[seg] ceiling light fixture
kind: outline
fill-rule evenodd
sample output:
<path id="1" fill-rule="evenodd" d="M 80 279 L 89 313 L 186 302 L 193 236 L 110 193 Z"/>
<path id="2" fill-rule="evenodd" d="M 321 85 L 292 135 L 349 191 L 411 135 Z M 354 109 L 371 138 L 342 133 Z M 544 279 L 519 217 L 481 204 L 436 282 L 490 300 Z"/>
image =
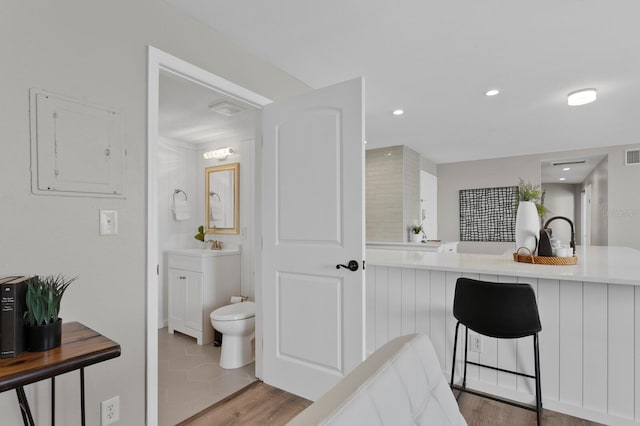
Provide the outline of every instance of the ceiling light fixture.
<path id="1" fill-rule="evenodd" d="M 587 104 L 593 102 L 597 99 L 597 93 L 596 89 L 592 88 L 584 89 L 572 92 L 568 96 L 568 106 L 579 106 Z"/>
<path id="2" fill-rule="evenodd" d="M 405 114 L 403 113 L 405 112 L 401 109 L 397 109 L 393 111 L 393 115 L 398 116 Z"/>
<path id="3" fill-rule="evenodd" d="M 567 179 L 563 177 L 562 177 L 558 179 L 561 181 L 565 181 Z"/>
<path id="4" fill-rule="evenodd" d="M 224 160 L 230 155 L 234 152 L 231 148 L 227 147 L 223 148 L 217 149 L 216 150 L 210 151 L 203 153 L 203 157 L 208 160 L 211 159 L 215 159 L 220 161 Z"/>
<path id="5" fill-rule="evenodd" d="M 491 89 L 486 92 L 486 96 L 494 96 L 499 94 L 500 93 L 499 90 L 495 89 Z"/>
<path id="6" fill-rule="evenodd" d="M 569 171 L 571 169 L 568 167 L 566 167 L 561 170 L 565 171 Z"/>

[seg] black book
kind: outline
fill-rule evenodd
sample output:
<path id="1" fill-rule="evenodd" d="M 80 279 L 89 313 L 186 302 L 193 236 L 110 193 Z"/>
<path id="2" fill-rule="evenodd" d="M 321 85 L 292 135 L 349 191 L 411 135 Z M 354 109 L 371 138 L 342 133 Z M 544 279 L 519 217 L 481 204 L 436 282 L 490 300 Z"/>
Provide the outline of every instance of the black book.
<path id="1" fill-rule="evenodd" d="M 26 284 L 29 278 L 23 276 L 21 277 L 7 277 L 0 280 L 0 358 L 10 358 L 15 357 L 24 351 L 25 346 L 24 322 L 23 318 L 26 307 Z"/>

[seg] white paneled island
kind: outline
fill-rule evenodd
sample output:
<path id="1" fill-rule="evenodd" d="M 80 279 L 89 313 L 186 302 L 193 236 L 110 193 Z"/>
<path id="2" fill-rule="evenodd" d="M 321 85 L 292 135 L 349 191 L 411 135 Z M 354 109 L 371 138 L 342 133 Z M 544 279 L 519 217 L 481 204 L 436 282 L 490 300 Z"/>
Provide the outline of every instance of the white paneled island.
<path id="1" fill-rule="evenodd" d="M 417 332 L 425 333 L 431 338 L 445 373 L 449 377 L 451 370 L 455 322 L 451 311 L 456 279 L 462 277 L 501 282 L 518 282 L 531 284 L 536 293 L 542 325 L 540 336 L 541 370 L 543 402 L 545 408 L 608 424 L 640 424 L 640 251 L 623 247 L 599 247 L 577 248 L 578 264 L 558 266 L 515 263 L 509 253 L 503 256 L 394 250 L 367 249 L 366 287 L 367 291 L 367 350 L 369 354 L 396 336 Z M 469 352 L 469 360 L 533 374 L 532 338 L 501 340 L 482 336 L 481 353 Z M 533 380 L 474 366 L 468 366 L 468 386 L 487 392 L 531 404 L 534 399 Z M 455 373 L 460 374 L 459 361 Z"/>

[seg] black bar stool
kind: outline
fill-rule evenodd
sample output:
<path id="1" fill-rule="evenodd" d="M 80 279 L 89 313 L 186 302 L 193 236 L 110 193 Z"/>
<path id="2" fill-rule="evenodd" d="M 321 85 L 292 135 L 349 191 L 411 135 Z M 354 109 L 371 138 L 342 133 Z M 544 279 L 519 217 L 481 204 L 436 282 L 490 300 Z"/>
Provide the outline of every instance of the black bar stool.
<path id="1" fill-rule="evenodd" d="M 458 278 L 455 291 L 453 310 L 454 317 L 458 320 L 456 324 L 451 379 L 451 387 L 458 390 L 537 412 L 537 424 L 540 425 L 542 409 L 538 339 L 538 334 L 541 330 L 541 325 L 535 295 L 531 286 L 527 284 L 509 283 L 498 283 L 482 281 L 465 278 Z M 469 329 L 489 337 L 509 339 L 533 336 L 533 342 L 535 369 L 535 376 L 477 363 L 467 360 L 468 334 Z M 536 391 L 536 403 L 535 407 L 500 398 L 466 388 L 467 363 L 478 366 L 525 377 L 535 379 Z M 459 324 L 465 325 L 464 368 L 462 386 L 453 384 L 454 375 Z"/>

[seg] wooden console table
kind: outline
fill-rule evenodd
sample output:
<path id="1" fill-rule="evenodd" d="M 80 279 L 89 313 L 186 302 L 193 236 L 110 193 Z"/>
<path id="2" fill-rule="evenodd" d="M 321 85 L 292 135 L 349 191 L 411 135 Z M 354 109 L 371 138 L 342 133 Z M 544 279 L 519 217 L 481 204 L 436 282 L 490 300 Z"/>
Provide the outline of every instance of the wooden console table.
<path id="1" fill-rule="evenodd" d="M 24 424 L 34 426 L 34 422 L 23 386 L 45 379 L 51 378 L 51 424 L 55 426 L 55 376 L 80 369 L 81 401 L 81 413 L 82 425 L 85 426 L 84 371 L 84 367 L 105 361 L 120 356 L 121 351 L 120 345 L 104 336 L 78 322 L 63 323 L 62 330 L 62 343 L 59 347 L 43 352 L 25 352 L 14 358 L 0 359 L 0 392 L 15 389 L 17 393 Z"/>

